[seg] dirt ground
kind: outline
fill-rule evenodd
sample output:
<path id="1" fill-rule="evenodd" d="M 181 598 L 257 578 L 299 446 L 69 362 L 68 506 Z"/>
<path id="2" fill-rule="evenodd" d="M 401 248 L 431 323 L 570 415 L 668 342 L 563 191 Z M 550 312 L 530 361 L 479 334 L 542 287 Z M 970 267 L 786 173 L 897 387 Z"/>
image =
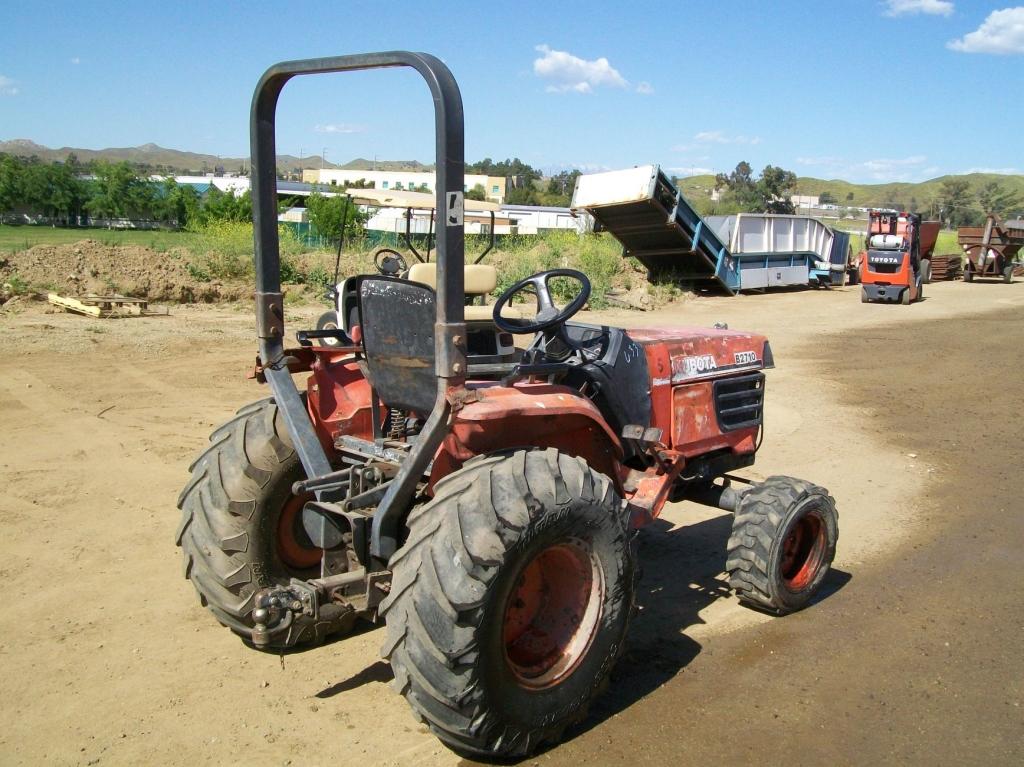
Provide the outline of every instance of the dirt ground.
<path id="1" fill-rule="evenodd" d="M 835 571 L 823 600 L 797 615 L 775 620 L 743 608 L 728 593 L 722 571 L 730 517 L 692 504 L 676 504 L 641 539 L 641 609 L 608 693 L 566 743 L 528 761 L 532 764 L 694 763 L 1019 764 L 1024 756 L 1021 550 L 1024 526 L 1018 494 L 1020 406 L 1016 390 L 1024 360 L 1024 281 L 1012 285 L 947 283 L 929 286 L 927 300 L 911 307 L 860 305 L 856 288 L 689 300 L 657 312 L 581 315 L 627 326 L 727 323 L 767 333 L 778 367 L 768 374 L 766 437 L 751 478 L 786 472 L 828 486 L 839 506 L 841 535 Z M 281 658 L 250 651 L 200 607 L 173 543 L 177 495 L 210 431 L 264 390 L 243 376 L 255 357 L 251 312 L 244 306 L 176 307 L 170 316 L 101 321 L 20 305 L 17 312 L 1 313 L 0 440 L 0 574 L 14 603 L 0 611 L 0 761 L 4 764 L 272 764 L 453 765 L 461 762 L 414 721 L 404 701 L 389 689 L 390 670 L 377 656 L 382 632 L 370 628 L 343 640 Z M 318 308 L 289 309 L 291 327 L 308 326 Z"/>

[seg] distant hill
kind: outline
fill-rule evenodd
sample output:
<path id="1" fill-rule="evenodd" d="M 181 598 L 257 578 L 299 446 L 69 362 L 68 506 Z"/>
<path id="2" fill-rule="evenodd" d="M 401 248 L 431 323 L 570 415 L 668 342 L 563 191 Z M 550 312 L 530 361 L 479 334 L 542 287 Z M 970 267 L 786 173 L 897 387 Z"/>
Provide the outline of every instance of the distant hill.
<path id="1" fill-rule="evenodd" d="M 98 160 L 114 162 L 125 161 L 135 164 L 142 164 L 184 173 L 212 172 L 218 166 L 230 172 L 248 169 L 250 162 L 248 157 L 234 158 L 169 149 L 150 143 L 135 147 L 102 149 L 98 150 L 70 147 L 50 148 L 26 139 L 17 139 L 8 141 L 0 141 L 0 152 L 23 157 L 37 156 L 45 162 L 65 161 L 69 154 L 75 154 L 79 160 L 84 162 Z M 277 155 L 278 169 L 291 171 L 300 168 L 321 168 L 321 158 L 316 155 L 300 159 L 290 155 Z M 323 161 L 322 168 L 336 168 L 340 166 Z"/>
<path id="2" fill-rule="evenodd" d="M 914 212 L 929 213 L 928 207 L 935 201 L 944 182 L 955 177 L 968 180 L 972 193 L 987 183 L 995 180 L 1005 191 L 1014 191 L 1024 200 L 1024 175 L 1012 175 L 985 173 L 974 173 L 957 176 L 948 175 L 917 183 L 856 184 L 840 180 L 825 180 L 808 177 L 798 177 L 796 194 L 821 196 L 825 192 L 831 193 L 840 207 L 901 207 Z M 677 179 L 677 185 L 686 197 L 707 196 L 715 185 L 715 176 L 703 175 Z"/>
<path id="3" fill-rule="evenodd" d="M 435 170 L 433 164 L 427 165 L 414 160 L 407 161 L 399 160 L 369 160 L 358 158 L 338 167 L 347 170 L 372 170 L 406 172 L 427 172 Z"/>

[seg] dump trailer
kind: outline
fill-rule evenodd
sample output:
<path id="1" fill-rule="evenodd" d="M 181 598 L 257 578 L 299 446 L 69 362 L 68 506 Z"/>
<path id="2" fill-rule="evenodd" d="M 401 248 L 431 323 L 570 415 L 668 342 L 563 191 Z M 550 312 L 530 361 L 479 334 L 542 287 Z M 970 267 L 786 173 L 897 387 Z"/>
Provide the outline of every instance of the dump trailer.
<path id="1" fill-rule="evenodd" d="M 862 283 L 861 302 L 898 302 L 905 305 L 923 299 L 923 285 L 930 281 L 930 259 L 936 243 L 941 224 L 933 221 L 922 221 L 920 214 L 913 213 L 871 210 L 869 214 L 869 223 L 866 238 L 866 251 L 861 254 L 860 278 Z"/>
<path id="2" fill-rule="evenodd" d="M 843 284 L 849 259 L 849 233 L 835 231 L 814 217 L 798 215 L 744 213 L 735 215 L 706 217 L 706 221 L 727 245 L 739 268 L 741 290 L 789 286 L 830 286 Z"/>
<path id="3" fill-rule="evenodd" d="M 959 227 L 958 232 L 958 242 L 967 257 L 967 262 L 964 268 L 964 281 L 971 282 L 976 278 L 1000 278 L 1006 283 L 1012 282 L 1014 258 L 1024 244 L 1024 220 L 1013 220 L 1002 222 L 995 215 L 988 215 L 985 227 Z"/>
<path id="4" fill-rule="evenodd" d="M 693 282 L 697 286 L 732 295 L 740 289 L 739 267 L 725 243 L 694 209 L 657 165 L 645 165 L 623 170 L 581 175 L 577 180 L 571 205 L 573 213 L 586 212 L 595 219 L 595 231 L 607 231 L 623 245 L 623 256 L 634 256 L 646 267 L 650 278 L 671 275 L 674 280 Z"/>

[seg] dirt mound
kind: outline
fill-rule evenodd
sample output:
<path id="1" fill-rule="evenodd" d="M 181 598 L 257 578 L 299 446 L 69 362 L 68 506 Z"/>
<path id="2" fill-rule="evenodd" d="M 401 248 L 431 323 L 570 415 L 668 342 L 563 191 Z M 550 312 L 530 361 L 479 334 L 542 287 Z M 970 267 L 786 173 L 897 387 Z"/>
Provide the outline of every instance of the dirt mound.
<path id="1" fill-rule="evenodd" d="M 247 283 L 205 282 L 197 279 L 188 271 L 186 254 L 179 250 L 160 252 L 141 246 L 107 246 L 93 240 L 84 240 L 73 244 L 53 245 L 38 245 L 28 250 L 0 256 L 0 284 L 7 283 L 18 286 L 21 290 L 42 291 L 50 290 L 69 295 L 101 294 L 118 293 L 160 301 L 188 303 L 238 299 L 252 294 L 252 286 Z"/>

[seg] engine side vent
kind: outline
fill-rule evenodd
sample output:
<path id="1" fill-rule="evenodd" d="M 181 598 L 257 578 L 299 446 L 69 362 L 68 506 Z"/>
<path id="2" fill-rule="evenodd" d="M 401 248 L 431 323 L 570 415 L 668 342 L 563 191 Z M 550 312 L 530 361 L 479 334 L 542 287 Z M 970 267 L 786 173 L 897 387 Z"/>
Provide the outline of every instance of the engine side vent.
<path id="1" fill-rule="evenodd" d="M 713 392 L 715 411 L 721 431 L 729 431 L 759 426 L 762 422 L 765 376 L 761 371 L 717 380 L 713 384 Z"/>

